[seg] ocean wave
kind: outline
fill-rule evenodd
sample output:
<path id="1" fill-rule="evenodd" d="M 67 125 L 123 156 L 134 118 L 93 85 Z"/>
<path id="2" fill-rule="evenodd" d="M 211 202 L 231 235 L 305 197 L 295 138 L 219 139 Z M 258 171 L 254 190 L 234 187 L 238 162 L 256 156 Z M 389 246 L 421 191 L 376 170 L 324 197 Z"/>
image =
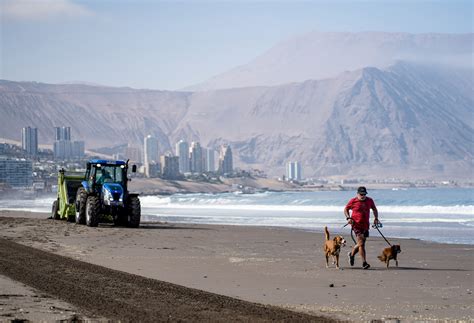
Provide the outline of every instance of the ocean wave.
<path id="1" fill-rule="evenodd" d="M 193 198 L 180 200 L 168 197 L 161 198 L 159 197 L 146 196 L 141 198 L 142 203 L 142 207 L 157 208 L 188 209 L 204 209 L 227 210 L 237 210 L 283 212 L 342 212 L 345 205 L 312 205 L 290 204 L 248 204 L 239 202 L 238 204 L 229 199 L 221 198 L 209 199 Z M 459 214 L 474 215 L 474 205 L 458 205 L 450 206 L 428 205 L 423 206 L 409 205 L 395 205 L 391 206 L 381 205 L 377 207 L 379 212 L 405 214 Z"/>

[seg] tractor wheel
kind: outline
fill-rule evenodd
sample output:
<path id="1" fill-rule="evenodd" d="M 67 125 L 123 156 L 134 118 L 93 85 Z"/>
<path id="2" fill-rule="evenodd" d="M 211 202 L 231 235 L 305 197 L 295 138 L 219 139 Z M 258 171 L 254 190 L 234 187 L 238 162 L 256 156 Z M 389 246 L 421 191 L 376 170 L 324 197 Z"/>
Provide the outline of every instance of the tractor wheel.
<path id="1" fill-rule="evenodd" d="M 87 194 L 86 190 L 82 187 L 80 187 L 77 192 L 76 197 L 76 203 L 75 222 L 78 224 L 84 224 L 86 223 L 85 216 L 86 204 L 87 198 Z"/>
<path id="2" fill-rule="evenodd" d="M 52 205 L 52 218 L 56 220 L 58 220 L 60 219 L 59 210 L 59 199 L 58 199 L 54 201 Z"/>
<path id="3" fill-rule="evenodd" d="M 99 222 L 100 210 L 100 203 L 98 197 L 94 196 L 90 196 L 87 198 L 85 214 L 86 216 L 86 225 L 92 227 L 97 227 Z"/>
<path id="4" fill-rule="evenodd" d="M 138 228 L 140 224 L 141 212 L 140 200 L 137 196 L 133 196 L 128 199 L 127 207 L 128 219 L 128 226 L 134 228 Z"/>

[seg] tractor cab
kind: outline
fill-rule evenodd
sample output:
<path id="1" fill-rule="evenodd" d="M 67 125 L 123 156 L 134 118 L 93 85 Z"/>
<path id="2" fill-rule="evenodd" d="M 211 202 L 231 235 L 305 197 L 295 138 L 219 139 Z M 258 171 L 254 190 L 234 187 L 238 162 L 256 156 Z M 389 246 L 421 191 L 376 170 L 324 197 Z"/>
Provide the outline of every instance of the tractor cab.
<path id="1" fill-rule="evenodd" d="M 108 184 L 109 187 L 116 187 L 120 186 L 125 191 L 126 191 L 128 179 L 127 176 L 128 167 L 127 162 L 121 161 L 95 160 L 91 160 L 87 163 L 86 170 L 86 180 L 83 185 L 89 193 L 96 192 L 100 192 L 104 184 Z M 109 185 L 114 184 L 116 185 Z"/>

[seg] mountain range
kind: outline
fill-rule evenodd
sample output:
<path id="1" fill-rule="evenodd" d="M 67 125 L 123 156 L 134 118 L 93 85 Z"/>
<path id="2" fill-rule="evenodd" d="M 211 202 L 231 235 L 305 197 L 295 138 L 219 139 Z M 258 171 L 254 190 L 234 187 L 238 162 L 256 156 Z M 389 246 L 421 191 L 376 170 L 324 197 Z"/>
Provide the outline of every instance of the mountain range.
<path id="1" fill-rule="evenodd" d="M 268 86 L 328 78 L 333 78 L 346 71 L 352 71 L 366 67 L 386 68 L 401 60 L 413 63 L 427 63 L 457 66 L 472 66 L 472 55 L 474 39 L 474 34 L 453 34 L 431 33 L 421 34 L 374 32 L 361 32 L 357 33 L 341 32 L 310 32 L 280 42 L 261 55 L 247 63 L 215 76 L 204 82 L 185 88 L 185 90 L 197 91 L 254 86 Z"/>
<path id="2" fill-rule="evenodd" d="M 359 47 L 373 50 L 372 56 L 341 66 L 337 63 L 320 70 L 322 53 L 312 59 L 309 52 L 307 60 L 295 62 L 294 73 L 283 71 L 280 62 L 259 58 L 246 67 L 254 82 L 242 79 L 239 72 L 229 71 L 223 79 L 216 78 L 191 91 L 161 91 L 74 84 L 58 85 L 29 82 L 0 81 L 0 137 L 18 140 L 23 126 L 38 127 L 40 143 L 53 143 L 53 126 L 72 126 L 73 138 L 86 140 L 86 148 L 112 147 L 128 143 L 141 146 L 144 136 L 152 134 L 158 138 L 161 152 L 170 151 L 178 140 L 199 140 L 203 146 L 216 148 L 223 143 L 231 144 L 236 165 L 243 168 L 253 167 L 265 170 L 271 175 L 283 175 L 286 161 L 301 160 L 305 177 L 338 176 L 342 178 L 466 178 L 466 174 L 472 174 L 474 126 L 473 113 L 473 69 L 464 58 L 472 54 L 472 35 L 415 35 L 376 33 L 371 47 L 364 41 Z M 335 45 L 339 36 L 339 50 L 343 50 L 347 33 L 331 33 L 323 37 L 318 33 L 313 38 L 307 35 L 290 41 L 285 56 L 279 44 L 280 59 L 287 57 L 285 70 L 290 70 L 297 51 L 308 52 L 305 46 L 293 47 L 300 42 L 316 49 L 318 38 L 330 38 Z M 350 52 L 356 44 L 353 40 L 347 44 L 346 56 L 359 57 L 362 53 Z M 376 53 L 387 53 L 380 46 L 398 54 L 378 60 Z M 299 73 L 301 66 L 306 65 L 308 74 Z M 370 39 L 370 33 L 357 35 L 362 39 Z M 342 52 L 334 61 L 345 61 Z M 420 54 L 431 52 L 423 62 Z M 281 77 L 268 79 L 269 75 L 277 75 L 282 71 Z M 410 46 L 406 39 L 411 39 L 414 45 Z M 230 84 L 225 79 L 234 79 Z"/>

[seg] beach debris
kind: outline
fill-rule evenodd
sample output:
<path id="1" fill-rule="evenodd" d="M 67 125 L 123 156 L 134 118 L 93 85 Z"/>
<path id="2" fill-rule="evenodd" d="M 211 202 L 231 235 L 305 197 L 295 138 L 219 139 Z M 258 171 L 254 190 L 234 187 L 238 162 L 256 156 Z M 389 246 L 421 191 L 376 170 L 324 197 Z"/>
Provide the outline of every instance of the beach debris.
<path id="1" fill-rule="evenodd" d="M 328 286 L 330 287 L 334 287 L 334 284 L 332 283 Z"/>

